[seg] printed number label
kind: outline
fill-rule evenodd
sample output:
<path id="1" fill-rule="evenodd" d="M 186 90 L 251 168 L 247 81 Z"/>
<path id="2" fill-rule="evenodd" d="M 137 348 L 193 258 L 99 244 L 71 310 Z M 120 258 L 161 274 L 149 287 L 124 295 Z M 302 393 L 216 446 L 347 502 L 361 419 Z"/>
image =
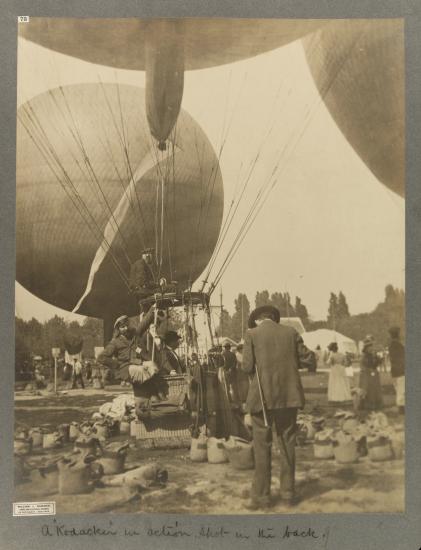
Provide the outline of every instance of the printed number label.
<path id="1" fill-rule="evenodd" d="M 18 22 L 21 23 L 28 23 L 29 21 L 29 16 L 18 16 Z"/>

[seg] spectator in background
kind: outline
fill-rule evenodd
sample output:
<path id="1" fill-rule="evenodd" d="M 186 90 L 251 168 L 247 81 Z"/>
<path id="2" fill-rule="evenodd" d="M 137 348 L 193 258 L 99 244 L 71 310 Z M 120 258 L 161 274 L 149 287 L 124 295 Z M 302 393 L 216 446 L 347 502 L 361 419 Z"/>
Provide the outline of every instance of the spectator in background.
<path id="1" fill-rule="evenodd" d="M 243 372 L 241 367 L 243 360 L 243 343 L 240 342 L 236 349 L 235 358 L 236 356 L 236 366 L 233 372 L 232 383 L 234 396 L 234 400 L 241 408 L 243 410 L 245 409 L 245 405 L 247 398 L 249 387 L 250 382 L 249 375 Z"/>
<path id="2" fill-rule="evenodd" d="M 383 402 L 380 379 L 380 375 L 377 369 L 382 360 L 374 352 L 374 340 L 372 336 L 367 336 L 364 340 L 361 360 L 360 379 L 359 385 L 363 392 L 363 398 L 361 402 L 361 407 L 364 409 L 376 410 L 382 408 Z"/>
<path id="3" fill-rule="evenodd" d="M 92 366 L 90 361 L 86 361 L 85 366 L 85 368 L 86 378 L 88 382 L 91 381 L 92 377 Z"/>
<path id="4" fill-rule="evenodd" d="M 35 369 L 34 374 L 34 378 L 35 384 L 37 389 L 41 389 L 45 388 L 46 384 L 45 383 L 45 378 L 41 371 L 41 370 L 40 366 L 36 366 Z"/>
<path id="5" fill-rule="evenodd" d="M 405 349 L 403 345 L 400 341 L 400 331 L 399 327 L 391 327 L 389 331 L 390 339 L 388 350 L 391 367 L 391 374 L 393 383 L 396 393 L 396 404 L 398 407 L 400 413 L 404 413 L 405 409 Z"/>
<path id="6" fill-rule="evenodd" d="M 317 358 L 315 352 L 311 351 L 305 346 L 303 338 L 299 335 L 297 338 L 298 343 L 299 363 L 299 368 L 306 368 L 310 372 L 316 372 L 317 366 Z"/>
<path id="7" fill-rule="evenodd" d="M 328 383 L 328 402 L 346 402 L 352 400 L 350 383 L 346 373 L 347 360 L 345 355 L 338 352 L 338 346 L 336 342 L 332 342 L 328 347 L 329 353 L 326 363 L 330 369 Z"/>
<path id="8" fill-rule="evenodd" d="M 235 401 L 235 387 L 234 389 L 235 381 L 235 373 L 237 361 L 235 354 L 231 350 L 231 344 L 227 342 L 224 345 L 224 350 L 222 354 L 224 362 L 224 369 L 227 385 L 231 396 Z"/>
<path id="9" fill-rule="evenodd" d="M 75 358 L 74 359 L 73 369 L 72 376 L 72 389 L 76 389 L 77 387 L 77 382 L 79 382 L 83 390 L 85 388 L 84 384 L 82 370 L 82 365 L 79 359 Z"/>
<path id="10" fill-rule="evenodd" d="M 73 368 L 72 365 L 66 362 L 64 365 L 63 370 L 63 381 L 68 381 L 71 379 L 72 375 Z"/>
<path id="11" fill-rule="evenodd" d="M 325 363 L 324 359 L 325 355 L 324 351 L 322 351 L 320 345 L 317 345 L 315 350 L 314 352 L 316 356 L 317 368 L 318 369 L 326 368 L 325 367 Z"/>
<path id="12" fill-rule="evenodd" d="M 224 346 L 224 350 L 222 354 L 224 358 L 224 368 L 228 375 L 235 369 L 236 365 L 236 358 L 235 354 L 231 351 L 231 344 L 227 342 Z"/>

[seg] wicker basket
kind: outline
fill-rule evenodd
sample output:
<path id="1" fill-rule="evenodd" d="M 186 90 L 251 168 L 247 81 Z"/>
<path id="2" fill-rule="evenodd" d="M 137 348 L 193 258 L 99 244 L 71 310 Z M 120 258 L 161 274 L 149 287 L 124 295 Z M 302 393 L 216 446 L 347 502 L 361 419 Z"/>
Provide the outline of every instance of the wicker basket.
<path id="1" fill-rule="evenodd" d="M 168 387 L 168 399 L 176 403 L 179 409 L 177 411 L 163 415 L 158 418 L 152 418 L 145 421 L 139 420 L 132 422 L 130 434 L 138 440 L 142 447 L 151 448 L 190 448 L 191 440 L 190 426 L 192 422 L 190 414 L 186 410 L 186 402 L 189 384 L 187 377 L 183 375 L 165 376 Z"/>
<path id="2" fill-rule="evenodd" d="M 141 441 L 143 446 L 150 447 L 163 448 L 167 447 L 174 448 L 180 448 L 189 447 L 191 442 L 191 435 L 190 431 L 191 419 L 189 414 L 181 413 L 170 414 L 158 419 L 149 419 L 146 424 L 140 420 L 137 424 L 136 439 Z"/>
<path id="3" fill-rule="evenodd" d="M 177 396 L 184 399 L 188 394 L 189 384 L 187 377 L 183 375 L 175 375 L 173 376 L 166 376 L 163 378 L 167 381 L 169 391 L 168 398 L 171 399 Z"/>

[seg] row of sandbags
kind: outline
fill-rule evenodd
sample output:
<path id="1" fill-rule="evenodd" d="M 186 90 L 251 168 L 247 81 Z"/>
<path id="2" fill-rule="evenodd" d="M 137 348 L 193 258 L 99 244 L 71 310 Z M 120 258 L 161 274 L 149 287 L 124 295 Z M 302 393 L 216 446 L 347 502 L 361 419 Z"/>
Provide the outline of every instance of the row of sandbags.
<path id="1" fill-rule="evenodd" d="M 81 435 L 75 440 L 72 451 L 53 460 L 41 467 L 28 468 L 23 455 L 15 455 L 15 475 L 16 481 L 22 480 L 25 476 L 29 476 L 32 482 L 40 484 L 43 494 L 57 493 L 62 494 L 77 494 L 90 492 L 100 479 L 102 485 L 136 485 L 137 474 L 132 471 L 125 471 L 125 462 L 129 446 L 129 442 L 112 442 L 104 445 L 97 439 L 88 435 Z M 166 481 L 167 472 L 157 466 L 156 475 L 156 481 Z M 149 472 L 151 480 L 151 469 L 145 470 L 142 466 L 138 473 Z"/>
<path id="2" fill-rule="evenodd" d="M 337 427 L 317 431 L 314 436 L 314 457 L 322 459 L 329 459 L 334 458 L 340 464 L 357 462 L 360 458 L 367 456 L 371 461 L 376 462 L 402 458 L 404 451 L 404 432 L 394 429 L 390 424 L 385 414 L 381 412 L 372 412 L 364 421 L 360 421 L 353 412 L 339 411 L 335 415 Z"/>
<path id="3" fill-rule="evenodd" d="M 234 468 L 242 470 L 254 468 L 254 456 L 252 443 L 236 436 L 231 436 L 227 439 L 220 439 L 213 437 L 207 437 L 203 432 L 196 438 L 192 438 L 190 452 L 190 459 L 194 462 L 208 462 L 212 464 L 230 463 Z"/>
<path id="4" fill-rule="evenodd" d="M 37 484 L 37 494 L 43 496 L 51 494 L 58 494 L 65 495 L 90 493 L 97 487 L 106 487 L 111 486 L 115 487 L 128 486 L 137 490 L 149 488 L 153 484 L 164 484 L 168 478 L 167 470 L 163 469 L 159 464 L 153 463 L 127 470 L 122 465 L 124 458 L 116 458 L 113 452 L 114 456 L 106 455 L 96 461 L 92 456 L 90 459 L 79 456 L 72 456 L 62 457 L 55 462 L 40 468 L 33 468 L 29 474 L 31 481 Z M 24 470 L 24 465 L 18 462 L 18 467 Z M 115 472 L 119 469 L 118 473 L 106 473 L 108 464 L 108 472 Z"/>
<path id="5" fill-rule="evenodd" d="M 101 441 L 104 441 L 111 437 L 120 434 L 120 422 L 110 417 L 104 417 L 95 413 L 97 416 L 90 421 L 86 421 L 81 423 L 73 422 L 69 424 L 61 424 L 55 429 L 43 427 L 35 427 L 31 429 L 25 428 L 18 428 L 15 433 L 14 444 L 14 453 L 21 456 L 29 454 L 35 449 L 39 448 L 48 449 L 56 449 L 76 440 L 79 436 L 90 435 Z"/>

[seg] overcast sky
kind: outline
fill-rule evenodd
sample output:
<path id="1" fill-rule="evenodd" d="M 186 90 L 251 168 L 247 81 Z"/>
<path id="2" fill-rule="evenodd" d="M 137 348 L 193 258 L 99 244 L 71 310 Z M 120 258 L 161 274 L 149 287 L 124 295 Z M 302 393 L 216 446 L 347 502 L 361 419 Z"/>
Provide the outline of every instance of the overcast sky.
<path id="1" fill-rule="evenodd" d="M 222 261 L 259 187 L 277 166 L 278 179 L 266 203 L 223 277 L 222 286 L 225 306 L 231 311 L 238 292 L 245 292 L 253 304 L 256 290 L 287 291 L 293 296 L 299 295 L 314 319 L 326 318 L 329 293 L 343 290 L 352 314 L 370 311 L 383 299 L 385 286 L 389 283 L 404 289 L 404 201 L 379 183 L 344 138 L 321 101 L 307 66 L 300 41 L 254 58 L 225 66 L 186 73 L 182 107 L 192 115 L 204 130 L 218 153 L 223 127 L 229 127 L 220 163 L 224 183 L 226 212 L 236 189 L 241 185 L 258 149 L 263 145 L 260 159 L 253 171 L 247 193 L 219 257 Z M 80 82 L 115 82 L 144 86 L 144 73 L 110 69 L 58 54 L 19 39 L 18 104 L 51 87 Z M 16 314 L 26 319 L 34 316 L 43 321 L 57 313 L 69 319 L 81 317 L 57 309 L 37 299 L 17 284 L 16 289 Z"/>

